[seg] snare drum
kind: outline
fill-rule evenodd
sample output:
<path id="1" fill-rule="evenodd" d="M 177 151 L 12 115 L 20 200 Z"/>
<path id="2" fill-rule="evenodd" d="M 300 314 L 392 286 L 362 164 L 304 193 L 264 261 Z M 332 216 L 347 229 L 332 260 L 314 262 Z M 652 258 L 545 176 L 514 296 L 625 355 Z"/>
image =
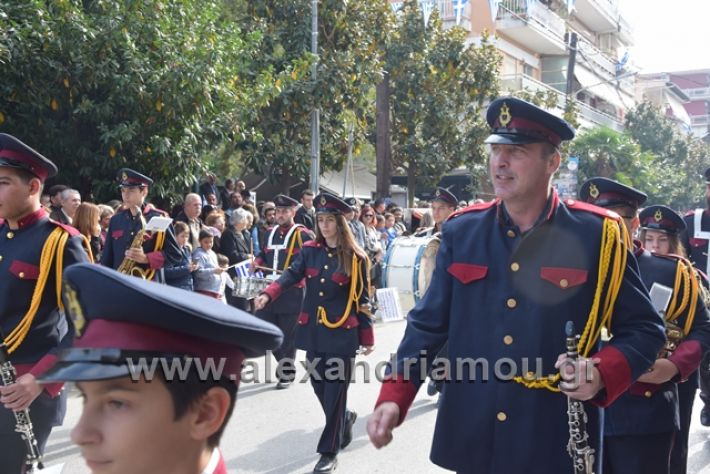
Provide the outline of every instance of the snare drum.
<path id="1" fill-rule="evenodd" d="M 382 280 L 383 288 L 394 287 L 398 289 L 401 309 L 406 315 L 423 296 L 429 285 L 436 261 L 436 255 L 439 245 L 439 239 L 436 235 L 428 237 L 400 237 L 394 240 L 388 249 L 384 259 Z"/>
<path id="2" fill-rule="evenodd" d="M 271 280 L 265 278 L 247 277 L 238 277 L 234 279 L 234 286 L 232 294 L 235 297 L 250 299 L 257 297 L 271 282 Z"/>

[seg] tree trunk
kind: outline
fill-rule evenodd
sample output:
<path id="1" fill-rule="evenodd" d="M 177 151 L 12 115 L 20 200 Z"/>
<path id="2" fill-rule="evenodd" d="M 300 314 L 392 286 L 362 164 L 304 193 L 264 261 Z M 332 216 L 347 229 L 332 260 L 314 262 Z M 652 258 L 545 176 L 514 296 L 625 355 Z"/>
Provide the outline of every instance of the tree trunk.
<path id="1" fill-rule="evenodd" d="M 414 201 L 416 186 L 416 166 L 414 162 L 410 161 L 407 168 L 407 201 L 410 208 L 414 207 Z"/>
<path id="2" fill-rule="evenodd" d="M 386 72 L 383 79 L 376 87 L 376 195 L 377 198 L 387 197 L 390 195 L 391 169 L 390 115 L 389 98 L 389 78 Z"/>

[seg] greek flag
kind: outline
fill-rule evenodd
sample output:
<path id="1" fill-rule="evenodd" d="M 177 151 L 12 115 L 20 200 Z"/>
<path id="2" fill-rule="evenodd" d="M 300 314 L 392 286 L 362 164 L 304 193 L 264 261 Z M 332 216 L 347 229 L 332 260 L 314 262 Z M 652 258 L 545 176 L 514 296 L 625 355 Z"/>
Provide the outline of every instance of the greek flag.
<path id="1" fill-rule="evenodd" d="M 233 267 L 237 277 L 243 277 L 245 278 L 250 277 L 249 272 L 250 260 L 245 260 L 238 263 Z M 257 271 L 253 276 L 257 278 L 264 278 L 262 271 Z"/>

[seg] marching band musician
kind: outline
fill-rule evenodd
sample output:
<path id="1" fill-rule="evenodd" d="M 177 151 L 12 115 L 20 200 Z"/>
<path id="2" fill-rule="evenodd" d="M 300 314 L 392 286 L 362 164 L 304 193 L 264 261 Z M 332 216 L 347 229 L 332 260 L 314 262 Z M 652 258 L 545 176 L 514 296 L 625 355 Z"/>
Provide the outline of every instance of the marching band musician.
<path id="1" fill-rule="evenodd" d="M 441 231 L 441 226 L 443 223 L 456 209 L 458 201 L 455 195 L 446 189 L 438 186 L 431 201 L 431 211 L 434 222 L 434 226 L 429 228 L 423 229 L 415 234 L 416 237 L 429 237 L 434 235 Z"/>
<path id="2" fill-rule="evenodd" d="M 575 137 L 570 124 L 528 102 L 506 96 L 490 103 L 486 118 L 491 128 L 489 168 L 497 199 L 456 212 L 442 226 L 441 243 L 431 284 L 420 303 L 408 314 L 407 327 L 389 376 L 383 383 L 376 407 L 368 422 L 368 435 L 377 449 L 392 441 L 392 430 L 402 423 L 437 350 L 448 339 L 453 382 L 443 386 L 430 458 L 435 464 L 460 473 L 492 473 L 561 474 L 573 472 L 573 459 L 579 459 L 582 438 L 598 455 L 588 458 L 587 472 L 598 472 L 601 435 L 599 408 L 610 404 L 652 365 L 665 339 L 660 320 L 636 271 L 637 267 L 621 237 L 618 215 L 574 200 L 561 201 L 550 182 L 560 164 L 560 144 Z M 570 320 L 579 332 L 578 360 L 568 361 L 564 353 L 566 328 Z M 584 401 L 586 415 L 573 419 L 567 413 L 568 398 Z M 615 337 L 600 351 L 601 328 L 608 325 Z M 502 361 L 515 361 L 515 368 L 503 372 L 491 370 Z M 576 370 L 578 384 L 569 381 Z"/>
<path id="3" fill-rule="evenodd" d="M 272 269 L 272 277 L 289 267 L 301 250 L 305 242 L 310 241 L 312 237 L 309 231 L 303 226 L 294 222 L 294 216 L 299 202 L 285 195 L 279 195 L 273 200 L 276 208 L 275 219 L 276 225 L 271 229 L 265 245 L 256 259 L 255 264 L 263 269 Z M 275 325 L 280 328 L 284 335 L 283 345 L 272 353 L 278 362 L 277 374 L 278 378 L 277 389 L 287 389 L 295 378 L 295 367 L 294 363 L 296 352 L 295 338 L 296 324 L 303 300 L 305 282 L 298 282 L 284 294 L 279 301 L 263 309 L 255 311 L 256 316 Z M 258 269 L 252 265 L 249 272 L 253 272 Z"/>
<path id="4" fill-rule="evenodd" d="M 655 283 L 673 290 L 674 295 L 664 313 L 669 328 L 678 328 L 684 335 L 682 342 L 676 341 L 677 347 L 657 359 L 649 372 L 643 375 L 618 399 L 605 410 L 604 427 L 604 474 L 669 474 L 672 445 L 683 442 L 676 434 L 681 427 L 679 420 L 679 390 L 699 366 L 703 353 L 710 345 L 710 320 L 698 287 L 699 283 L 690 261 L 678 256 L 653 254 L 645 249 L 642 242 L 634 241 L 634 252 L 643 282 L 650 291 Z M 679 215 L 665 206 L 651 206 L 638 215 L 638 210 L 648 197 L 640 191 L 607 178 L 597 177 L 584 182 L 580 190 L 580 200 L 614 211 L 621 216 L 628 231 L 632 236 L 640 225 L 647 232 L 677 233 L 685 225 Z M 689 298 L 684 304 L 685 293 Z"/>
<path id="5" fill-rule="evenodd" d="M 16 382 L 9 386 L 0 386 L 0 471 L 14 474 L 23 472 L 28 448 L 19 433 L 15 432 L 16 421 L 12 411 L 28 409 L 41 454 L 53 426 L 61 425 L 66 409 L 66 394 L 62 391 L 63 383 L 40 386 L 35 378 L 54 362 L 58 350 L 71 345 L 73 334 L 71 322 L 60 309 L 57 276 L 62 274 L 64 268 L 77 262 L 88 262 L 87 252 L 82 246 L 83 239 L 77 230 L 70 226 L 50 220 L 40 201 L 44 181 L 58 172 L 55 164 L 13 136 L 0 132 L 0 275 L 0 336 L 10 352 L 10 361 L 17 372 Z"/>
<path id="6" fill-rule="evenodd" d="M 167 213 L 144 202 L 153 182 L 151 178 L 128 168 L 124 168 L 119 171 L 120 190 L 123 203 L 123 209 L 118 211 L 111 219 L 109 223 L 104 251 L 102 255 L 101 264 L 114 269 L 119 269 L 126 259 L 131 261 L 138 265 L 137 272 L 146 279 L 152 280 L 156 278 L 156 273 L 164 267 L 167 261 L 173 264 L 179 263 L 182 257 L 180 249 L 176 241 L 172 224 L 164 231 L 155 232 L 149 236 L 143 233 L 146 224 L 155 216 L 167 217 Z M 144 235 L 142 244 L 134 245 L 138 232 Z"/>
<path id="7" fill-rule="evenodd" d="M 358 246 L 343 215 L 350 210 L 349 205 L 338 197 L 325 193 L 316 197 L 316 239 L 305 244 L 301 252 L 287 271 L 255 300 L 255 307 L 260 308 L 286 297 L 288 289 L 305 278 L 306 294 L 302 311 L 299 316 L 296 343 L 297 347 L 307 352 L 306 356 L 312 367 L 316 367 L 317 378 L 311 377 L 311 384 L 326 416 L 326 424 L 319 441 L 317 451 L 321 456 L 314 469 L 313 474 L 331 473 L 337 467 L 337 453 L 352 441 L 352 430 L 357 414 L 346 409 L 348 388 L 355 356 L 359 348 L 366 355 L 372 351 L 374 343 L 373 325 L 369 315 L 369 262 L 364 250 Z"/>
<path id="8" fill-rule="evenodd" d="M 74 381 L 83 399 L 82 413 L 71 433 L 71 441 L 78 446 L 89 468 L 96 473 L 147 474 L 227 474 L 227 467 L 219 449 L 220 439 L 235 407 L 242 366 L 245 357 L 258 357 L 279 344 L 282 336 L 278 328 L 214 299 L 165 285 L 126 276 L 102 266 L 81 264 L 66 271 L 63 297 L 78 333 L 72 348 L 62 352 L 55 364 L 41 378 L 42 382 Z M 140 359 L 157 364 L 155 372 L 140 373 L 135 361 Z M 219 365 L 219 369 L 206 374 L 201 368 Z M 182 364 L 179 376 L 168 368 Z"/>

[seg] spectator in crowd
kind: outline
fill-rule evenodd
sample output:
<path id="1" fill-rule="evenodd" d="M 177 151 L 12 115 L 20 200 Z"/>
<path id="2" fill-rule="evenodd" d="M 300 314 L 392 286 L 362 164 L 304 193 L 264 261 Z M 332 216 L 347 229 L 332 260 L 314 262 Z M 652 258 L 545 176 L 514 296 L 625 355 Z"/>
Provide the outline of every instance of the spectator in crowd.
<path id="1" fill-rule="evenodd" d="M 52 211 L 51 206 L 51 198 L 49 194 L 47 193 L 42 193 L 40 199 L 40 205 L 48 211 L 46 212 L 50 212 Z"/>
<path id="2" fill-rule="evenodd" d="M 392 211 L 395 221 L 394 226 L 397 236 L 404 235 L 408 233 L 406 224 L 403 219 L 403 211 L 400 207 L 395 207 Z"/>
<path id="3" fill-rule="evenodd" d="M 431 212 L 427 211 L 422 214 L 420 219 L 418 228 L 417 228 L 415 233 L 419 233 L 420 231 L 424 231 L 433 227 L 434 225 L 434 220 L 432 216 Z"/>
<path id="4" fill-rule="evenodd" d="M 198 266 L 196 262 L 192 260 L 189 246 L 187 243 L 189 239 L 190 231 L 188 225 L 183 222 L 175 222 L 174 229 L 177 243 L 180 250 L 180 257 L 179 261 L 168 265 L 164 268 L 164 272 L 166 284 L 189 291 L 193 291 L 193 279 L 192 275 Z"/>
<path id="5" fill-rule="evenodd" d="M 359 203 L 358 199 L 353 197 L 345 200 L 345 201 L 350 207 L 350 212 L 345 212 L 344 217 L 349 226 L 357 244 L 363 249 L 365 249 L 365 226 L 358 220 L 359 212 Z"/>
<path id="6" fill-rule="evenodd" d="M 362 207 L 360 219 L 365 229 L 365 245 L 364 249 L 370 259 L 371 265 L 371 281 L 374 282 L 378 281 L 380 273 L 380 265 L 383 255 L 383 248 L 380 242 L 380 235 L 376 229 L 375 225 L 376 221 L 374 208 L 366 204 Z"/>
<path id="7" fill-rule="evenodd" d="M 207 173 L 205 181 L 201 184 L 199 189 L 200 195 L 204 203 L 208 203 L 208 195 L 212 193 L 216 197 L 220 196 L 219 191 L 215 183 L 217 177 L 212 173 Z"/>
<path id="8" fill-rule="evenodd" d="M 238 192 L 235 192 L 230 195 L 230 204 L 229 208 L 230 210 L 237 209 L 242 207 L 244 203 L 244 199 L 242 195 Z"/>
<path id="9" fill-rule="evenodd" d="M 113 212 L 118 212 L 118 211 L 123 205 L 122 200 L 112 199 L 105 204 L 109 206 L 115 211 Z"/>
<path id="10" fill-rule="evenodd" d="M 379 237 L 380 243 L 383 249 L 383 251 L 387 249 L 388 243 L 388 235 L 386 231 L 386 227 L 385 224 L 386 220 L 384 215 L 375 214 L 375 228 L 377 232 Z"/>
<path id="11" fill-rule="evenodd" d="M 48 193 L 50 197 L 50 212 L 61 209 L 61 193 L 65 190 L 70 188 L 65 185 L 61 184 L 57 184 L 52 186 L 48 189 Z"/>
<path id="12" fill-rule="evenodd" d="M 313 201 L 315 194 L 313 191 L 307 189 L 302 192 L 301 201 L 301 205 L 298 209 L 294 220 L 297 224 L 303 225 L 313 232 L 315 225 L 315 209 L 313 205 Z"/>
<path id="13" fill-rule="evenodd" d="M 207 205 L 211 205 L 215 208 L 219 207 L 217 195 L 213 193 L 210 193 L 206 195 L 206 199 L 205 200 Z"/>
<path id="14" fill-rule="evenodd" d="M 229 266 L 229 262 L 227 257 L 221 253 L 217 253 L 218 266 L 224 270 L 220 275 L 221 281 L 220 292 L 221 296 L 221 300 L 226 306 L 227 302 L 226 295 L 228 289 L 231 295 L 231 291 L 234 287 L 234 283 L 227 270 Z"/>
<path id="15" fill-rule="evenodd" d="M 261 219 L 257 227 L 258 235 L 258 244 L 260 249 L 264 249 L 267 245 L 267 241 L 270 230 L 275 224 L 275 211 L 276 213 L 275 204 L 271 201 L 267 201 L 262 208 L 262 213 L 263 219 Z"/>
<path id="16" fill-rule="evenodd" d="M 386 213 L 384 217 L 385 219 L 385 233 L 387 238 L 387 242 L 386 247 L 388 248 L 392 241 L 398 236 L 397 231 L 395 227 L 395 216 L 391 213 Z"/>
<path id="17" fill-rule="evenodd" d="M 73 218 L 77 209 L 81 203 L 81 198 L 80 194 L 77 190 L 68 188 L 60 193 L 60 208 L 51 212 L 50 218 L 58 222 L 65 224 L 72 224 Z"/>
<path id="18" fill-rule="evenodd" d="M 254 254 L 252 249 L 251 236 L 247 230 L 248 220 L 250 213 L 243 209 L 237 209 L 232 214 L 230 218 L 230 228 L 226 229 L 222 236 L 222 253 L 227 256 L 230 265 L 236 264 L 252 258 Z M 231 306 L 246 310 L 249 308 L 248 300 L 244 298 L 237 298 L 228 293 L 227 301 Z M 231 277 L 238 277 L 233 268 L 229 273 Z"/>
<path id="19" fill-rule="evenodd" d="M 386 206 L 386 203 L 384 198 L 377 198 L 373 203 L 373 209 L 377 215 L 384 215 Z"/>
<path id="20" fill-rule="evenodd" d="M 203 227 L 203 221 L 199 218 L 202 208 L 202 202 L 200 196 L 194 193 L 186 194 L 183 206 L 183 211 L 174 220 L 178 222 L 185 222 L 188 226 L 190 230 L 190 238 L 188 242 L 191 246 L 191 250 L 196 250 L 199 246 L 199 235 Z"/>
<path id="21" fill-rule="evenodd" d="M 93 259 L 92 262 L 100 262 L 100 256 L 102 248 L 101 241 L 100 209 L 96 204 L 85 202 L 79 205 L 75 213 L 73 221 L 73 225 L 89 243 Z"/>
<path id="22" fill-rule="evenodd" d="M 205 228 L 211 231 L 214 237 L 214 243 L 213 250 L 217 253 L 221 253 L 220 244 L 221 236 L 225 230 L 226 225 L 225 220 L 225 214 L 219 209 L 213 211 L 206 216 L 205 221 Z"/>
<path id="23" fill-rule="evenodd" d="M 258 226 L 260 221 L 259 214 L 256 208 L 253 204 L 244 204 L 243 209 L 248 211 L 249 222 L 246 229 L 250 235 L 253 247 L 253 251 L 254 255 L 258 255 L 260 252 L 260 246 L 258 240 Z"/>
<path id="24" fill-rule="evenodd" d="M 203 229 L 199 235 L 199 247 L 193 251 L 192 256 L 193 261 L 197 263 L 198 267 L 195 271 L 193 281 L 195 291 L 214 298 L 222 300 L 224 295 L 220 293 L 222 285 L 222 280 L 221 275 L 225 270 L 219 266 L 216 253 L 212 250 L 214 238 L 210 231 Z"/>
<path id="25" fill-rule="evenodd" d="M 235 191 L 238 193 L 241 193 L 246 190 L 246 185 L 244 181 L 242 180 L 238 180 L 236 183 L 235 187 Z"/>
<path id="26" fill-rule="evenodd" d="M 103 204 L 99 204 L 98 206 L 100 210 L 100 221 L 101 233 L 100 237 L 101 241 L 101 249 L 105 245 L 108 228 L 111 218 L 115 213 L 114 209 L 107 205 Z"/>
<path id="27" fill-rule="evenodd" d="M 235 184 L 233 179 L 229 178 L 225 180 L 224 185 L 220 190 L 220 196 L 222 207 L 225 211 L 231 207 L 231 194 L 235 192 L 236 189 Z"/>

